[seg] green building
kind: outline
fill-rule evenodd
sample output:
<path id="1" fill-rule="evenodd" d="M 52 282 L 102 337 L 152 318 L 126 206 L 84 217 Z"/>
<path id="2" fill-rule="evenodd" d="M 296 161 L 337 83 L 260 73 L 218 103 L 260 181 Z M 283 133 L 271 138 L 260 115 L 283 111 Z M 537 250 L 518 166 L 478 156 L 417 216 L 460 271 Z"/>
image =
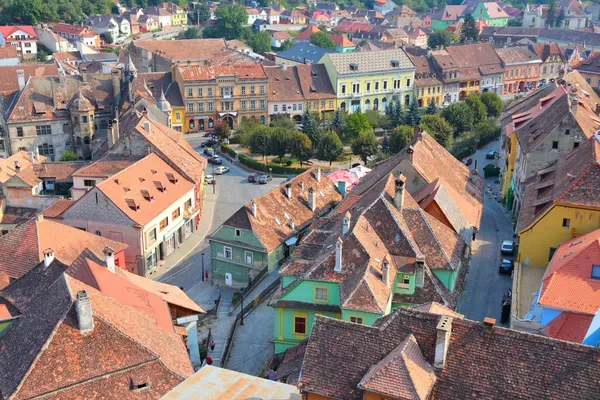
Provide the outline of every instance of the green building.
<path id="1" fill-rule="evenodd" d="M 477 4 L 474 8 L 470 8 L 466 5 L 447 5 L 441 10 L 435 13 L 431 16 L 432 20 L 431 27 L 431 31 L 441 30 L 445 30 L 451 25 L 463 18 L 470 13 L 476 21 L 482 21 L 491 26 L 503 27 L 507 26 L 509 17 L 507 13 L 495 2 L 483 2 Z"/>
<path id="2" fill-rule="evenodd" d="M 502 27 L 507 26 L 509 17 L 507 13 L 495 2 L 487 2 L 483 3 L 478 3 L 476 7 L 472 10 L 471 14 L 476 21 L 483 21 L 487 24 L 491 26 Z"/>
<path id="3" fill-rule="evenodd" d="M 434 31 L 441 30 L 445 30 L 451 25 L 458 21 L 461 17 L 465 11 L 467 7 L 466 5 L 447 5 L 441 10 L 431 15 L 432 20 L 431 25 L 431 30 Z"/>
<path id="4" fill-rule="evenodd" d="M 376 169 L 364 178 L 364 188 L 362 180 L 330 214 L 314 222 L 280 272 L 282 283 L 269 305 L 275 308 L 274 333 L 275 353 L 280 353 L 304 340 L 310 334 L 315 314 L 324 315 L 355 323 L 371 325 L 379 318 L 402 306 L 414 306 L 436 301 L 454 309 L 467 268 L 468 246 L 457 233 L 422 209 L 405 188 L 406 177 L 402 175 L 395 179 L 392 174 L 378 174 Z"/>
<path id="5" fill-rule="evenodd" d="M 269 271 L 277 267 L 294 249 L 298 236 L 303 233 L 314 219 L 327 213 L 341 200 L 342 196 L 332 182 L 322 174 L 320 168 L 314 168 L 299 175 L 284 185 L 278 187 L 242 207 L 208 237 L 210 248 L 212 275 L 216 285 L 230 285 L 234 287 L 245 287 L 249 281 L 267 267 Z"/>

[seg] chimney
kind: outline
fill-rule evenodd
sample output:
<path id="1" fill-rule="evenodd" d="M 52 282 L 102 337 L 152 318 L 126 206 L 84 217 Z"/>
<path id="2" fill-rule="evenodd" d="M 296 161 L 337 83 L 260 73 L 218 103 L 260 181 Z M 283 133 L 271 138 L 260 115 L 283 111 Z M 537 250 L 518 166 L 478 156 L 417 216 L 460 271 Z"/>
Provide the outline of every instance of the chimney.
<path id="1" fill-rule="evenodd" d="M 16 71 L 19 89 L 19 90 L 23 90 L 23 89 L 25 86 L 25 77 L 24 70 L 20 70 L 22 69 Z"/>
<path id="2" fill-rule="evenodd" d="M 17 173 L 21 172 L 20 171 L 19 161 L 17 160 L 15 160 L 14 163 L 14 168 L 16 172 Z"/>
<path id="3" fill-rule="evenodd" d="M 578 105 L 579 101 L 577 96 L 577 92 L 578 92 L 576 87 L 572 87 L 570 93 L 571 94 L 570 99 L 570 106 L 572 113 L 577 113 Z"/>
<path id="4" fill-rule="evenodd" d="M 317 182 L 320 182 L 321 180 L 321 169 L 319 168 L 317 168 L 315 172 L 315 180 L 316 178 Z"/>
<path id="5" fill-rule="evenodd" d="M 33 166 L 35 163 L 35 158 L 34 153 L 33 151 L 29 153 L 30 158 L 30 162 Z"/>
<path id="6" fill-rule="evenodd" d="M 422 259 L 417 259 L 415 262 L 415 286 L 419 288 L 424 286 L 424 277 L 425 271 L 424 260 Z"/>
<path id="7" fill-rule="evenodd" d="M 120 135 L 119 126 L 119 120 L 116 118 L 112 120 L 112 127 L 111 134 L 113 142 L 114 143 L 116 143 L 119 139 Z"/>
<path id="8" fill-rule="evenodd" d="M 399 210 L 402 210 L 404 194 L 404 190 L 406 179 L 406 177 L 400 173 L 396 179 L 395 182 L 395 188 L 394 203 L 395 207 Z"/>
<path id="9" fill-rule="evenodd" d="M 121 81 L 120 74 L 119 70 L 115 69 L 111 71 L 111 72 L 113 91 L 113 96 L 115 99 L 115 103 L 118 104 L 120 103 Z"/>
<path id="10" fill-rule="evenodd" d="M 286 62 L 283 62 L 281 66 L 282 70 L 286 71 L 287 70 L 287 66 Z"/>
<path id="11" fill-rule="evenodd" d="M 342 271 L 342 241 L 339 237 L 336 243 L 335 256 L 335 265 L 334 269 L 337 273 Z"/>
<path id="12" fill-rule="evenodd" d="M 295 225 L 294 221 L 290 220 L 289 224 L 291 229 L 294 230 L 295 230 Z"/>
<path id="13" fill-rule="evenodd" d="M 144 130 L 149 134 L 151 134 L 151 126 L 150 121 L 145 121 L 144 124 Z"/>
<path id="14" fill-rule="evenodd" d="M 107 268 L 110 272 L 115 273 L 115 263 L 114 250 L 107 246 L 104 249 L 104 260 Z"/>
<path id="15" fill-rule="evenodd" d="M 287 184 L 286 185 L 286 195 L 288 199 L 291 199 L 292 197 L 292 191 L 291 184 L 289 183 Z"/>
<path id="16" fill-rule="evenodd" d="M 314 190 L 311 188 L 309 188 L 308 193 L 308 200 L 309 208 L 314 212 L 316 208 L 316 203 L 315 199 Z"/>
<path id="17" fill-rule="evenodd" d="M 303 191 L 304 188 L 304 182 L 300 182 L 300 186 Z"/>
<path id="18" fill-rule="evenodd" d="M 496 319 L 489 317 L 485 317 L 483 321 L 483 324 L 488 327 L 493 328 L 495 328 L 494 327 L 496 323 Z"/>
<path id="19" fill-rule="evenodd" d="M 85 290 L 77 292 L 76 299 L 76 311 L 79 329 L 81 333 L 87 333 L 92 331 L 94 327 L 92 310 L 91 306 L 91 302 Z"/>
<path id="20" fill-rule="evenodd" d="M 34 151 L 35 153 L 35 157 L 36 161 L 38 161 L 39 163 L 40 159 L 39 149 L 37 146 Z"/>
<path id="21" fill-rule="evenodd" d="M 82 78 L 82 82 L 84 83 L 88 83 L 87 71 L 86 67 L 82 67 L 80 71 Z"/>
<path id="22" fill-rule="evenodd" d="M 53 78 L 51 78 L 51 91 L 53 108 L 57 108 L 56 92 L 55 83 Z"/>
<path id="23" fill-rule="evenodd" d="M 54 258 L 55 258 L 53 249 L 49 248 L 43 251 L 44 257 L 44 266 L 47 267 L 53 262 Z"/>
<path id="24" fill-rule="evenodd" d="M 435 351 L 434 366 L 437 369 L 443 369 L 445 365 L 447 352 L 450 340 L 452 324 L 453 318 L 448 316 L 441 316 L 438 323 L 437 328 L 437 334 Z"/>
<path id="25" fill-rule="evenodd" d="M 255 201 L 253 199 L 251 202 L 252 215 L 255 217 L 257 217 L 257 205 Z"/>
<path id="26" fill-rule="evenodd" d="M 388 286 L 390 285 L 390 272 L 389 263 L 386 256 L 383 261 L 382 264 L 382 280 L 385 285 Z"/>
<path id="27" fill-rule="evenodd" d="M 343 220 L 342 231 L 343 235 L 346 235 L 349 230 L 350 226 L 351 216 L 350 212 L 347 212 L 344 217 Z"/>

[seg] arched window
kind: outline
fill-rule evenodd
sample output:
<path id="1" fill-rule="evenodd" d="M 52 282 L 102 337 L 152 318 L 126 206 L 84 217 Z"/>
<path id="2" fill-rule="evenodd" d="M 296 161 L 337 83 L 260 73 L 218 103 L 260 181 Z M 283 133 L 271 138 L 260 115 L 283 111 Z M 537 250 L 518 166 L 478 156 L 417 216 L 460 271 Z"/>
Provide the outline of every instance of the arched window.
<path id="1" fill-rule="evenodd" d="M 247 117 L 243 116 L 245 117 L 242 117 L 242 123 L 245 123 L 247 121 Z"/>
<path id="2" fill-rule="evenodd" d="M 193 119 L 190 119 L 189 122 L 189 129 L 191 130 L 195 129 L 195 124 Z"/>
<path id="3" fill-rule="evenodd" d="M 97 236 L 102 236 L 101 232 L 97 230 L 95 233 Z"/>
<path id="4" fill-rule="evenodd" d="M 366 99 L 368 100 L 365 100 L 364 107 L 365 111 L 370 110 L 370 106 L 371 106 L 370 100 Z"/>
<path id="5" fill-rule="evenodd" d="M 376 97 L 376 99 L 374 99 L 373 104 L 373 109 L 377 111 L 379 109 L 378 105 L 379 107 L 379 101 Z"/>
<path id="6" fill-rule="evenodd" d="M 214 122 L 213 118 L 209 118 L 208 123 L 208 128 L 213 128 L 214 126 Z"/>
<path id="7" fill-rule="evenodd" d="M 387 99 L 384 97 L 381 101 L 381 106 L 383 110 L 385 110 L 387 106 Z"/>
<path id="8" fill-rule="evenodd" d="M 405 107 L 408 107 L 410 104 L 410 97 L 411 96 L 407 95 L 405 97 Z"/>
<path id="9" fill-rule="evenodd" d="M 346 103 L 344 102 L 343 101 L 340 105 L 340 109 L 343 111 L 347 110 L 346 109 Z"/>

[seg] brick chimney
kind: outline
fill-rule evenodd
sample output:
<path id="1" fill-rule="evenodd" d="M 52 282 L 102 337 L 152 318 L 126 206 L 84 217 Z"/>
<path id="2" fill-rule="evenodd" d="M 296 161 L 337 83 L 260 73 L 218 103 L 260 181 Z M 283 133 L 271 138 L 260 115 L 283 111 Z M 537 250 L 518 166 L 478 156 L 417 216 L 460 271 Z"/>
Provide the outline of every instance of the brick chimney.
<path id="1" fill-rule="evenodd" d="M 490 328 L 494 328 L 496 323 L 496 319 L 489 317 L 485 317 L 483 321 L 483 324 L 488 327 Z"/>
<path id="2" fill-rule="evenodd" d="M 404 186 L 405 188 L 406 177 L 400 173 L 396 179 L 395 182 L 395 188 L 394 203 L 395 207 L 399 210 L 402 210 L 403 203 L 404 197 Z"/>
<path id="3" fill-rule="evenodd" d="M 446 361 L 447 352 L 450 340 L 452 325 L 453 318 L 448 316 L 441 316 L 438 323 L 437 328 L 437 332 L 435 352 L 434 365 L 435 369 L 443 369 L 445 365 Z"/>
<path id="4" fill-rule="evenodd" d="M 91 305 L 91 302 L 85 290 L 77 292 L 76 299 L 76 311 L 79 329 L 81 333 L 87 333 L 92 331 L 94 327 L 93 317 Z"/>
<path id="5" fill-rule="evenodd" d="M 107 246 L 104 249 L 104 260 L 107 268 L 110 272 L 115 273 L 115 263 L 114 250 Z"/>
<path id="6" fill-rule="evenodd" d="M 316 202 L 314 192 L 315 191 L 311 188 L 309 188 L 308 193 L 308 201 L 309 207 L 313 213 L 316 209 Z"/>
<path id="7" fill-rule="evenodd" d="M 342 241 L 339 237 L 336 243 L 335 256 L 335 264 L 334 269 L 337 273 L 342 271 Z"/>
<path id="8" fill-rule="evenodd" d="M 55 255 L 53 249 L 49 248 L 43 251 L 44 257 L 44 266 L 47 267 L 54 261 Z"/>
<path id="9" fill-rule="evenodd" d="M 350 227 L 351 219 L 351 215 L 349 211 L 345 214 L 345 215 L 343 219 L 342 230 L 342 234 L 345 235 L 348 233 Z"/>
<path id="10" fill-rule="evenodd" d="M 18 173 L 20 172 L 20 167 L 19 162 L 20 161 L 16 160 L 14 162 L 14 168 L 17 174 Z"/>
<path id="11" fill-rule="evenodd" d="M 151 134 L 151 126 L 150 121 L 145 121 L 144 124 L 144 130 L 149 134 Z"/>

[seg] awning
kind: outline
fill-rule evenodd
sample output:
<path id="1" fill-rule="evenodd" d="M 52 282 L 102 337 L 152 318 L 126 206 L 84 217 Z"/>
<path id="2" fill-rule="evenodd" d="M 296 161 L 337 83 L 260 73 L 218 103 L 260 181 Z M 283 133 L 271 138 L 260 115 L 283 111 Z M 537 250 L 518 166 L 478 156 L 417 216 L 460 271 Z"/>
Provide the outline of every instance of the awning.
<path id="1" fill-rule="evenodd" d="M 285 241 L 285 244 L 289 246 L 294 245 L 297 243 L 297 238 L 298 237 L 294 236 Z"/>

